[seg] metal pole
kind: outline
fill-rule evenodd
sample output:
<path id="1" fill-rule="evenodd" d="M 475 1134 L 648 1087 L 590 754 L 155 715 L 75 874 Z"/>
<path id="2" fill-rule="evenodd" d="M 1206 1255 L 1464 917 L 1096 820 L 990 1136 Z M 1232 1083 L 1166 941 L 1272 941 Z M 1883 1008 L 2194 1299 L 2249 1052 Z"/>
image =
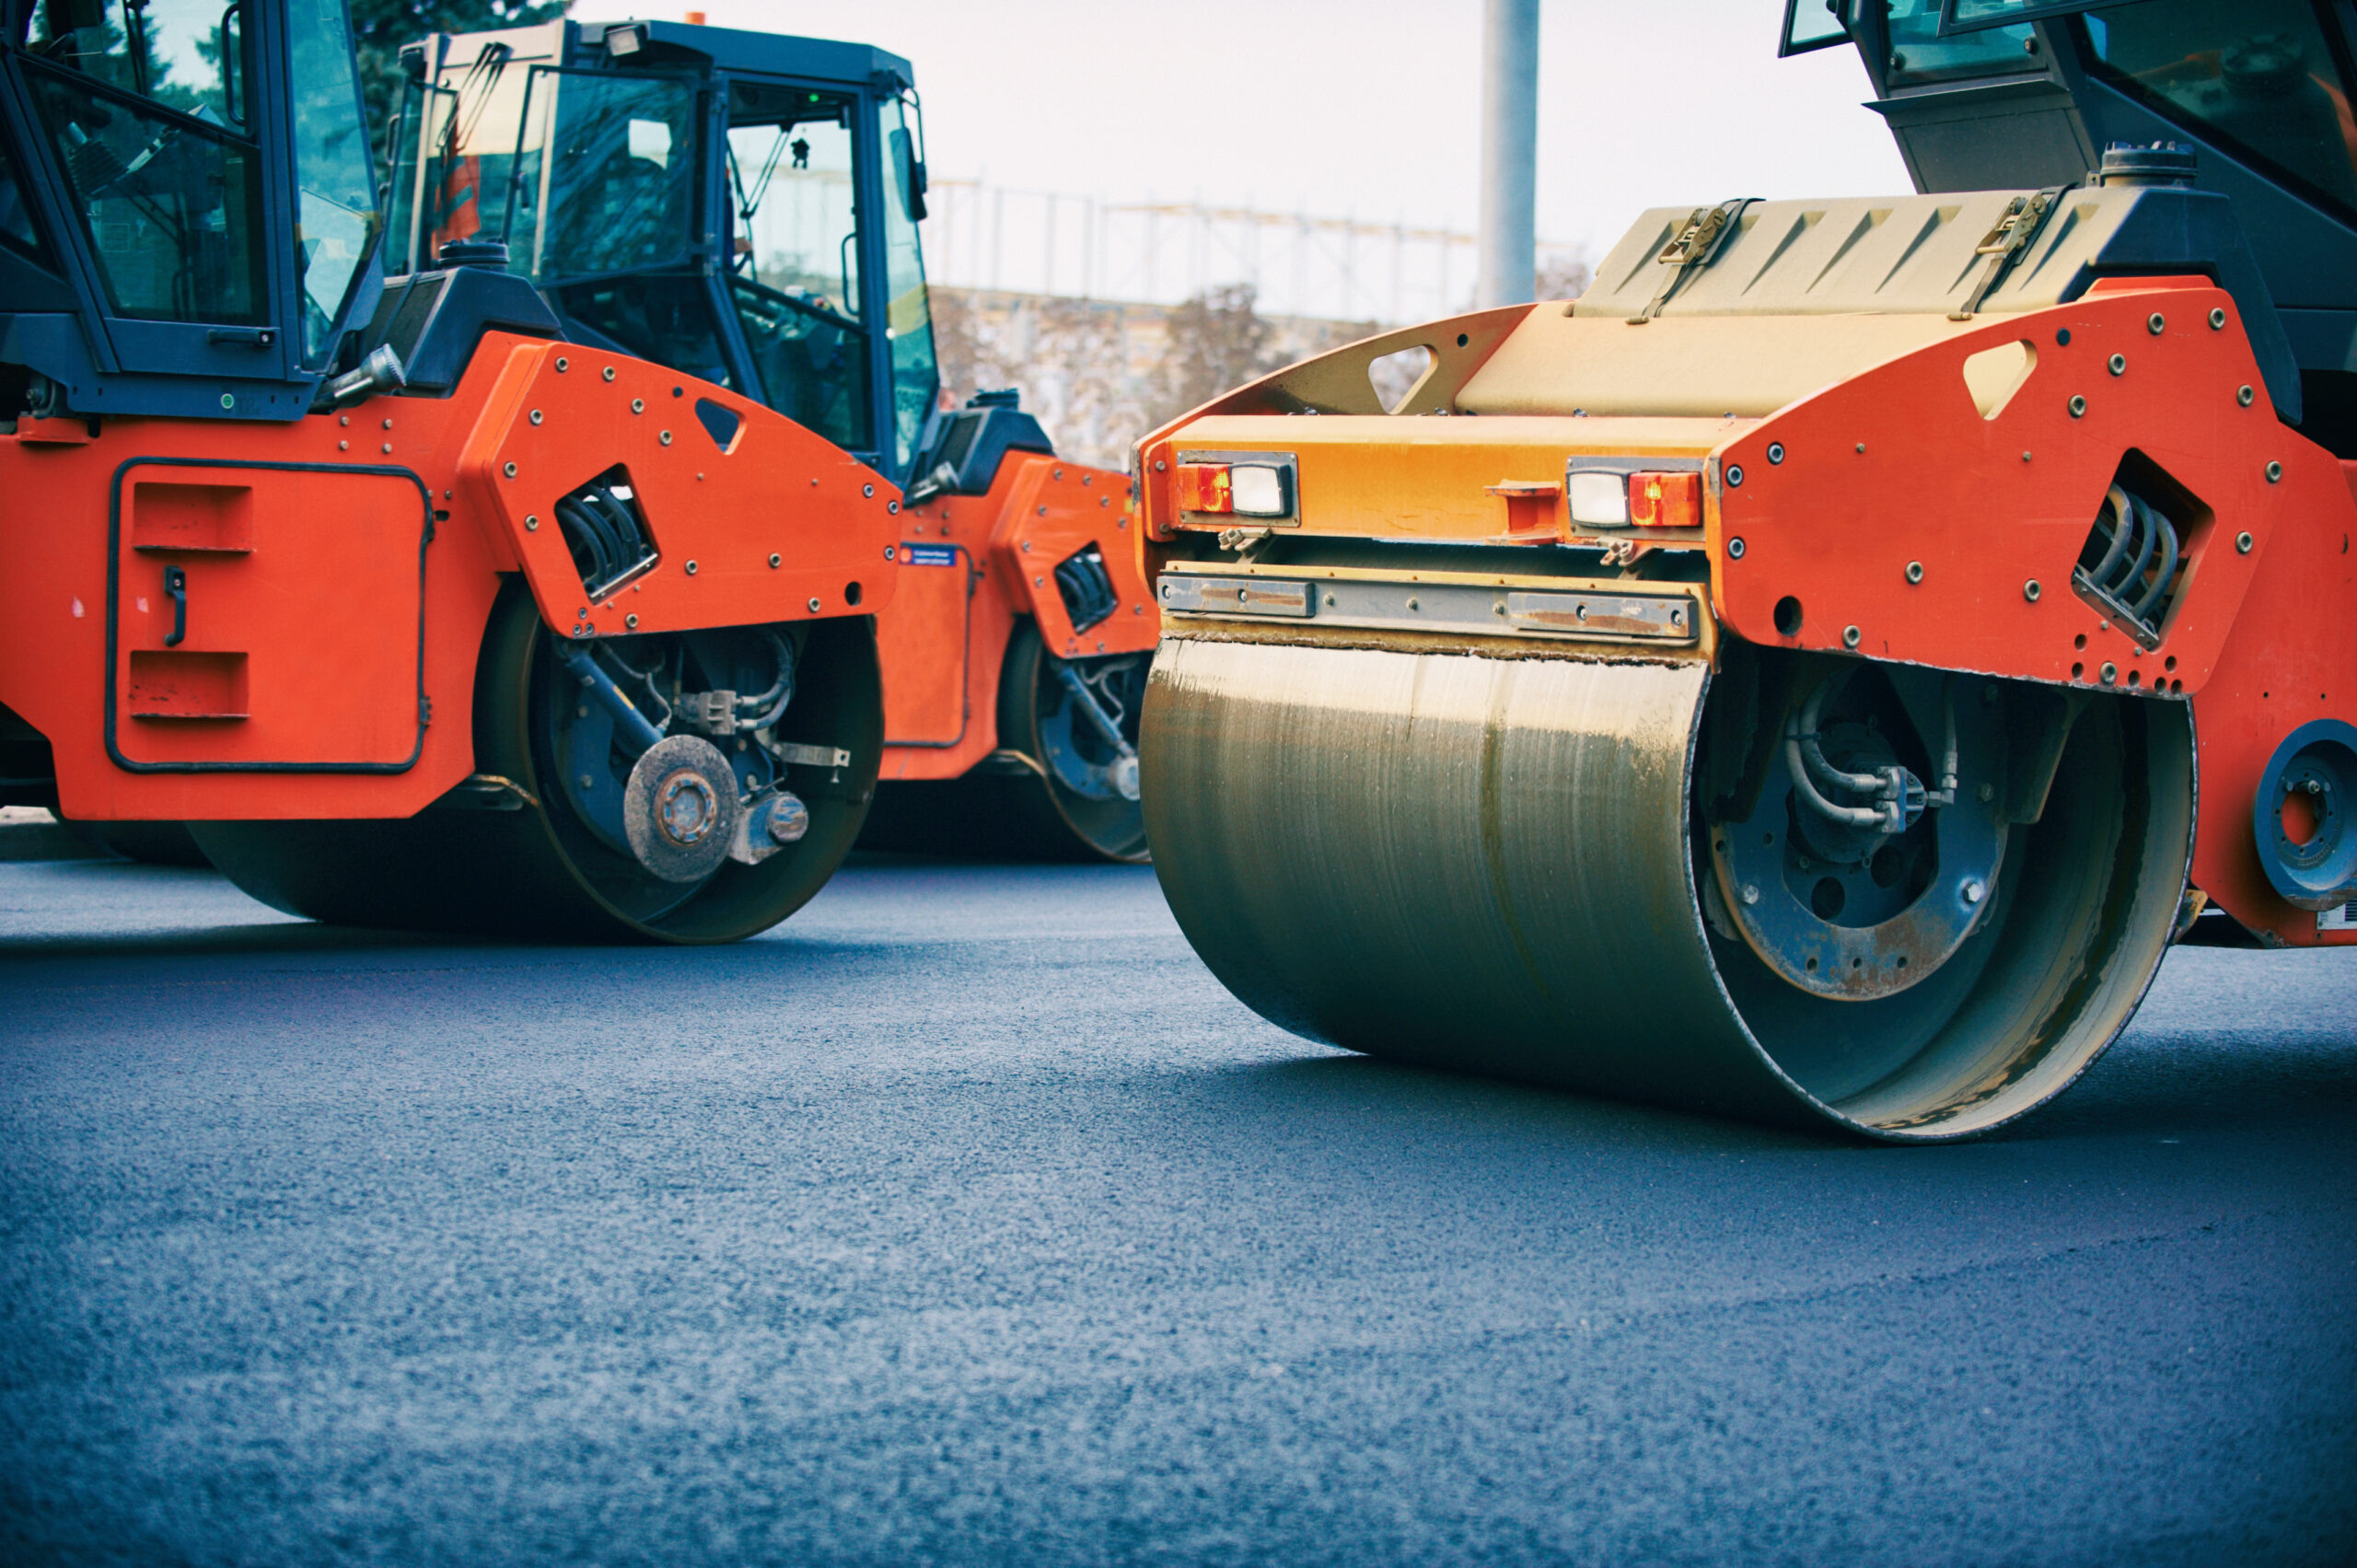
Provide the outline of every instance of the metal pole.
<path id="1" fill-rule="evenodd" d="M 1535 298 L 1535 169 L 1537 124 L 1538 0 L 1485 0 L 1479 278 L 1475 304 L 1480 308 L 1527 302 Z"/>

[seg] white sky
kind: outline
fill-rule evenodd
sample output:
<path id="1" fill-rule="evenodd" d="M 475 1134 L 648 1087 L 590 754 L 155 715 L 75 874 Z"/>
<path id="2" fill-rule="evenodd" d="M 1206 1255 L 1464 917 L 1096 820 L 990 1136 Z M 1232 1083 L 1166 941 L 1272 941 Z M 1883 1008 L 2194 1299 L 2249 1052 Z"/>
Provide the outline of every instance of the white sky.
<path id="1" fill-rule="evenodd" d="M 702 0 L 711 24 L 867 41 L 911 59 L 923 98 L 935 176 L 1122 201 L 1190 200 L 1470 230 L 1478 210 L 1480 0 Z M 1775 60 L 1778 0 L 1544 0 L 1542 8 L 1538 225 L 1542 240 L 1582 243 L 1599 256 L 1646 205 L 1725 199 L 1903 192 L 1911 188 L 1883 122 L 1858 105 L 1872 89 L 1852 49 Z M 681 9 L 577 1 L 576 17 L 681 16 Z"/>

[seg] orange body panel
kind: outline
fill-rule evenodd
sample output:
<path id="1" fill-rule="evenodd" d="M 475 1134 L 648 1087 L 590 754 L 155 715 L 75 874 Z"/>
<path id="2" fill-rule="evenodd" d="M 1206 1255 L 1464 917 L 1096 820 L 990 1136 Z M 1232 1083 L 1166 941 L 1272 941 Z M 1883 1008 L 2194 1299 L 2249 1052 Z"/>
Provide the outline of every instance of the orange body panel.
<path id="1" fill-rule="evenodd" d="M 889 598 L 897 494 L 880 477 L 832 456 L 827 468 L 804 460 L 816 439 L 778 415 L 712 387 L 621 358 L 550 381 L 559 345 L 491 333 L 451 398 L 385 398 L 282 425 L 109 417 L 94 436 L 81 421 L 22 422 L 15 438 L 0 438 L 0 492 L 10 515 L 0 533 L 0 575 L 15 590 L 17 612 L 0 621 L 0 699 L 50 739 L 65 814 L 91 820 L 395 817 L 413 814 L 472 772 L 471 702 L 481 636 L 505 574 L 528 566 L 540 604 L 561 609 L 560 630 L 621 632 L 624 611 L 641 607 L 642 630 L 779 621 L 845 613 L 845 586 L 862 582 L 862 611 Z M 662 554 L 632 607 L 588 607 L 550 516 L 551 502 L 618 461 L 627 461 Z M 725 404 L 741 424 L 726 459 L 693 415 L 697 398 Z M 626 412 L 630 396 L 680 411 L 656 423 Z M 180 573 L 188 610 L 182 637 L 167 579 Z"/>
<path id="2" fill-rule="evenodd" d="M 879 609 L 890 595 L 898 487 L 821 437 L 756 402 L 650 363 L 556 343 L 534 343 L 513 350 L 457 460 L 458 480 L 502 548 L 523 565 L 547 622 L 577 634 L 612 635 L 786 619 L 777 607 L 795 606 L 794 618 Z M 660 552 L 656 564 L 599 603 L 589 606 L 551 510 L 555 500 L 618 464 L 625 468 Z M 735 424 L 725 446 L 706 424 L 699 405 L 723 410 L 719 423 Z"/>
<path id="3" fill-rule="evenodd" d="M 1003 461 L 990 491 L 980 496 L 942 495 L 900 514 L 904 596 L 877 618 L 887 707 L 886 780 L 958 778 L 999 748 L 997 700 L 1004 656 L 1018 617 L 1032 616 L 1049 653 L 1067 658 L 1150 651 L 1160 634 L 1139 555 L 1125 475 L 1017 451 Z M 1109 618 L 1075 634 L 1053 577 L 1053 566 L 1094 543 L 1120 603 Z M 952 642 L 952 580 L 968 593 L 961 649 Z M 933 564 L 945 549 L 958 552 L 955 565 Z"/>
<path id="4" fill-rule="evenodd" d="M 2350 505 L 2336 460 L 2276 419 L 2226 294 L 2204 287 L 2096 293 L 2074 304 L 2015 318 L 1903 356 L 1789 406 L 1720 447 L 1715 513 L 1710 530 L 1715 605 L 1726 624 L 1756 644 L 1840 650 L 1851 645 L 1870 656 L 2068 683 L 2115 664 L 2120 686 L 2198 692 L 2216 665 L 2258 565 L 2278 530 L 2318 505 Z M 2149 654 L 2071 588 L 2071 572 L 2124 454 L 2138 449 L 2192 493 L 2206 510 L 2185 534 L 2186 581 L 2159 647 Z M 1960 368 L 1970 354 L 2019 341 L 2032 344 L 2036 365 L 1993 418 L 1978 413 Z M 1795 636 L 1779 633 L 1775 607 L 1788 596 L 1800 600 L 1803 624 Z M 2228 310 L 2224 331 L 2206 325 L 2212 307 Z M 2247 530 L 2255 548 L 2236 552 L 2235 534 Z M 1730 560 L 1726 541 L 1742 538 L 1745 553 Z M 1908 583 L 1909 562 L 1922 563 L 1922 581 Z M 2285 467 L 2280 482 L 2266 478 L 2270 461 Z"/>
<path id="5" fill-rule="evenodd" d="M 2258 862 L 2251 811 L 2259 775 L 2279 741 L 2299 724 L 2328 715 L 2357 723 L 2357 560 L 2347 553 L 2357 514 L 2344 465 L 2276 419 L 2229 296 L 2200 279 L 2111 281 L 2073 304 L 1993 321 L 1986 330 L 1908 354 L 1783 409 L 1720 447 L 1718 472 L 1739 466 L 1745 483 L 1714 486 L 1709 521 L 1714 608 L 1726 624 L 1756 644 L 1842 651 L 1850 626 L 1868 656 L 2103 690 L 2100 670 L 2113 667 L 2116 690 L 2167 691 L 2192 699 L 2200 759 L 2200 810 L 2193 881 L 2244 924 L 2299 945 L 2357 944 L 2357 932 L 2328 931 L 2274 893 Z M 2203 508 L 2186 536 L 2187 578 L 2156 647 L 2146 650 L 2071 588 L 2071 571 L 2123 455 L 2132 448 L 2169 473 Z M 1962 380 L 1966 355 L 2015 340 L 2032 343 L 2037 363 L 2003 406 L 1983 419 Z M 1788 595 L 1802 601 L 1803 624 L 1795 636 L 1778 632 L 1774 607 Z M 1922 564 L 1921 583 L 1907 582 L 1908 563 Z"/>

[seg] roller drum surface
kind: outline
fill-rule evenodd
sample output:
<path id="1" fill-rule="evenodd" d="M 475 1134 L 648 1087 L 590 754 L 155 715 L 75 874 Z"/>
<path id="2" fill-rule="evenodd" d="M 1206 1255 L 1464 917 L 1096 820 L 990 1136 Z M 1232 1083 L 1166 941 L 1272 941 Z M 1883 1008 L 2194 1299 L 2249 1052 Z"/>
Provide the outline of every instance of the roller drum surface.
<path id="1" fill-rule="evenodd" d="M 1983 1131 L 2059 1093 L 2125 1025 L 2165 951 L 2184 883 L 2191 825 L 2191 738 L 2182 704 L 2121 699 L 2092 704 L 2077 720 L 2040 821 L 2014 830 L 1981 925 L 1936 972 L 1894 995 L 1865 1002 L 1800 991 L 1705 918 L 1696 876 L 1711 870 L 1692 794 L 1713 679 L 1706 662 L 1622 662 L 1172 637 L 1157 653 L 1144 720 L 1144 804 L 1157 873 L 1183 930 L 1218 977 L 1265 1017 L 1305 1036 L 1370 1054 L 1763 1121 L 1841 1127 L 1888 1139 L 1948 1138 Z"/>

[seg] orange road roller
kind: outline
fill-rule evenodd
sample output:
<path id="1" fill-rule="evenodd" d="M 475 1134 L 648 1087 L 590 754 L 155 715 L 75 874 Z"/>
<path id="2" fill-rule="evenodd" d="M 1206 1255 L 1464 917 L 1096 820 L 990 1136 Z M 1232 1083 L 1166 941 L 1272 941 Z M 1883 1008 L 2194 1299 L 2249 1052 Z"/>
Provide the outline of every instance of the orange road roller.
<path id="1" fill-rule="evenodd" d="M 1158 633 L 1137 552 L 1127 476 L 1063 460 L 1012 392 L 984 392 L 961 409 L 942 409 L 920 234 L 927 183 L 912 66 L 903 58 L 861 44 L 660 21 L 557 22 L 529 28 L 426 38 L 402 51 L 410 73 L 393 140 L 389 252 L 396 271 L 424 265 L 447 242 L 500 238 L 548 301 L 570 341 L 633 354 L 731 389 L 784 414 L 908 490 L 898 521 L 900 586 L 877 619 L 886 707 L 880 784 L 863 842 L 873 847 L 1144 859 L 1135 744 L 1147 662 Z"/>
<path id="2" fill-rule="evenodd" d="M 246 891 L 287 912 L 357 923 L 575 938 L 737 939 L 785 917 L 822 886 L 858 835 L 883 755 L 883 711 L 874 620 L 896 589 L 902 494 L 888 475 L 740 391 L 601 343 L 575 343 L 495 242 L 458 240 L 390 288 L 343 1 L 6 0 L 0 30 L 0 389 L 12 429 L 0 441 L 0 569 L 19 598 L 0 629 L 0 748 L 6 799 L 53 803 L 79 821 L 187 821 L 203 851 Z"/>
<path id="3" fill-rule="evenodd" d="M 1141 739 L 1144 813 L 1157 873 L 1184 932 L 1222 981 L 1266 1017 L 1303 1035 L 1367 1053 L 1728 1115 L 1911 1142 L 1981 1133 L 2059 1094 L 2121 1032 L 2172 942 L 2191 934 L 2275 947 L 2357 946 L 2357 183 L 2343 10 L 2298 5 L 2296 37 L 2241 8 L 2182 0 L 2086 6 L 1845 6 L 1824 21 L 1788 5 L 1786 47 L 1855 42 L 1922 191 L 1910 197 L 1682 204 L 1644 213 L 1577 301 L 1493 309 L 1380 336 L 1256 381 L 1152 434 L 1138 448 L 1146 541 L 1163 619 Z M 1382 405 L 1368 366 L 1404 350 L 1427 362 L 1402 402 Z"/>

